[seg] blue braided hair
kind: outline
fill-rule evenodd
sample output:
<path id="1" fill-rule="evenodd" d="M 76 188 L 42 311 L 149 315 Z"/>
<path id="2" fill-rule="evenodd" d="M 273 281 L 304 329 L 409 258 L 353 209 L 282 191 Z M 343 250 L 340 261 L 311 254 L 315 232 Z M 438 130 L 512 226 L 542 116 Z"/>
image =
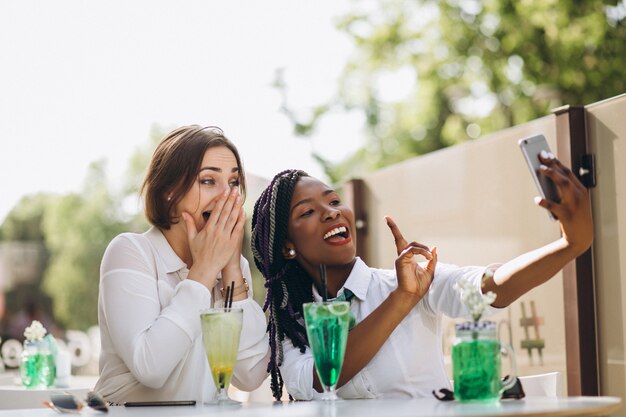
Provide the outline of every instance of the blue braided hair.
<path id="1" fill-rule="evenodd" d="M 255 263 L 265 278 L 266 296 L 263 311 L 269 310 L 269 320 L 268 327 L 271 356 L 268 367 L 271 377 L 271 387 L 274 398 L 280 401 L 284 383 L 279 370 L 283 357 L 282 343 L 286 336 L 303 354 L 308 343 L 305 329 L 298 319 L 302 318 L 302 303 L 313 301 L 312 290 L 312 279 L 296 261 L 286 259 L 283 255 L 284 242 L 287 238 L 288 224 L 292 197 L 297 181 L 302 177 L 310 176 L 305 172 L 298 170 L 286 170 L 277 174 L 255 203 L 252 221 L 251 247 Z"/>

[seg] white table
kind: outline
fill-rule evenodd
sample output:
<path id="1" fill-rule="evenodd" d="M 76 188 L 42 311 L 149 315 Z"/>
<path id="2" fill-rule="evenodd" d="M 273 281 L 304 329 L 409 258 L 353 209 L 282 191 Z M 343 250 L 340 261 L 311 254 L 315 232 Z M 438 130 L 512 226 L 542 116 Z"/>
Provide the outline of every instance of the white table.
<path id="1" fill-rule="evenodd" d="M 97 381 L 97 377 L 89 376 L 72 376 L 70 382 L 70 387 L 66 388 L 32 389 L 28 389 L 9 380 L 3 380 L 0 386 L 0 410 L 5 409 L 23 409 L 44 408 L 43 401 L 49 400 L 51 392 L 67 392 L 72 394 L 82 401 L 86 396 L 87 392 L 91 390 Z"/>
<path id="2" fill-rule="evenodd" d="M 533 397 L 520 400 L 510 400 L 493 404 L 442 402 L 431 398 L 408 400 L 349 400 L 330 404 L 322 402 L 260 403 L 246 403 L 238 407 L 194 406 L 126 408 L 122 407 L 111 407 L 108 415 L 91 410 L 84 410 L 80 415 L 87 416 L 118 417 L 204 417 L 219 415 L 234 417 L 342 417 L 346 416 L 365 417 L 434 417 L 519 416 L 529 417 L 534 416 L 564 417 L 573 416 L 589 416 L 608 415 L 621 407 L 622 399 L 615 397 L 565 397 L 559 398 Z M 48 417 L 59 416 L 52 409 L 30 409 L 26 410 L 0 410 L 0 417 Z"/>

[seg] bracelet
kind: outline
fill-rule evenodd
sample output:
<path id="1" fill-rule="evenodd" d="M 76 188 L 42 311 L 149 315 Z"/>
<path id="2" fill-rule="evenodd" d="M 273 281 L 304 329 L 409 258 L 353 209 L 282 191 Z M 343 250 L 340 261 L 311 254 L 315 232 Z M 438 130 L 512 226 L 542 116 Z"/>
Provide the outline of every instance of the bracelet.
<path id="1" fill-rule="evenodd" d="M 234 286 L 232 297 L 237 296 L 245 292 L 247 293 L 249 290 L 249 286 L 245 277 L 242 277 L 243 281 L 243 283 L 235 287 Z M 225 288 L 220 289 L 222 297 L 223 299 L 225 296 Z"/>

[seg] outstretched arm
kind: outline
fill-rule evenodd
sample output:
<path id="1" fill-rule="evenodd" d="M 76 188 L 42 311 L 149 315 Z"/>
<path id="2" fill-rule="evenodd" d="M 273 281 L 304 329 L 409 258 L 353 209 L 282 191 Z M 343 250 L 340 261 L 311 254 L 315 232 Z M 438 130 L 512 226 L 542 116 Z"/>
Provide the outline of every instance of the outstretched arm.
<path id="1" fill-rule="evenodd" d="M 492 291 L 498 295 L 492 306 L 496 307 L 506 307 L 529 290 L 546 282 L 565 266 L 569 262 L 586 251 L 591 245 L 593 238 L 593 226 L 589 196 L 587 190 L 569 169 L 551 154 L 543 154 L 539 156 L 544 165 L 541 169 L 541 173 L 554 181 L 560 194 L 561 202 L 557 203 L 536 197 L 537 204 L 553 213 L 559 220 L 562 233 L 561 238 L 549 244 L 527 253 L 523 254 L 500 266 L 492 277 L 486 279 L 483 285 L 483 292 Z"/>

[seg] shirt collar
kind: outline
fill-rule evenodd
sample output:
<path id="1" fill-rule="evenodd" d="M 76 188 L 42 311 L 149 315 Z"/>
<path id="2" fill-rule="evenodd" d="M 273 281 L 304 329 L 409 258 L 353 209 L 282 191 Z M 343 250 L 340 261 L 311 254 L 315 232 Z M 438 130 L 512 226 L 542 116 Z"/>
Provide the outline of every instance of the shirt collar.
<path id="1" fill-rule="evenodd" d="M 371 271 L 367 265 L 357 256 L 355 263 L 343 287 L 339 290 L 337 296 L 343 293 L 344 289 L 348 289 L 361 301 L 365 301 L 371 279 Z M 322 301 L 322 298 L 319 294 L 314 284 L 312 287 L 313 293 L 313 300 L 317 302 Z"/>
<path id="2" fill-rule="evenodd" d="M 144 234 L 154 247 L 159 256 L 163 262 L 167 273 L 173 273 L 188 267 L 178 256 L 174 251 L 160 229 L 153 226 L 146 232 Z"/>

